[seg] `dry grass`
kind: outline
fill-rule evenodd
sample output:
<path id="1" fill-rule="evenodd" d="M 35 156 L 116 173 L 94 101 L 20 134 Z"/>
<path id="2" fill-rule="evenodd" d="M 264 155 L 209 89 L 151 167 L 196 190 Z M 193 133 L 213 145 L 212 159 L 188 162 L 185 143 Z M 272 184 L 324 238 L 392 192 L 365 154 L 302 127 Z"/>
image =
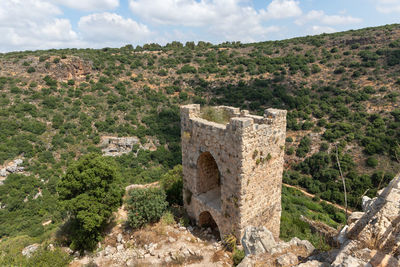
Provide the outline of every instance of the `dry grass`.
<path id="1" fill-rule="evenodd" d="M 212 262 L 215 263 L 221 261 L 223 261 L 225 258 L 225 251 L 221 250 L 217 250 L 219 251 L 216 251 L 213 255 L 211 259 Z"/>
<path id="2" fill-rule="evenodd" d="M 152 243 L 156 243 L 160 242 L 168 237 L 172 237 L 176 239 L 178 239 L 178 234 L 174 233 L 176 232 L 171 231 L 170 226 L 167 225 L 161 222 L 160 222 L 153 225 L 147 226 L 139 230 L 138 230 L 133 233 L 133 238 L 136 242 L 137 245 L 142 246 L 146 244 Z"/>
<path id="3" fill-rule="evenodd" d="M 229 114 L 224 110 L 222 109 L 217 109 L 214 107 L 203 107 L 201 110 L 201 118 L 206 119 L 206 120 L 222 124 L 226 124 L 229 122 L 230 118 Z"/>

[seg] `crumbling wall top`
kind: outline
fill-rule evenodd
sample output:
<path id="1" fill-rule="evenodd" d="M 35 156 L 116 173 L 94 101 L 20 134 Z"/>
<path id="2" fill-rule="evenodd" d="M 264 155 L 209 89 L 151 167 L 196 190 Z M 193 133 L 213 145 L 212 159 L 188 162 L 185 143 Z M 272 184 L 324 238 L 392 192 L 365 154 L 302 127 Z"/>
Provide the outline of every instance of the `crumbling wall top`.
<path id="1" fill-rule="evenodd" d="M 248 110 L 241 110 L 238 108 L 226 106 L 216 106 L 212 108 L 219 110 L 223 110 L 229 117 L 229 121 L 226 125 L 208 120 L 201 117 L 201 109 L 199 104 L 190 104 L 188 105 L 181 106 L 181 113 L 183 117 L 186 117 L 186 119 L 191 119 L 199 123 L 219 128 L 230 129 L 244 128 L 249 127 L 254 125 L 257 130 L 261 126 L 275 124 L 286 121 L 286 110 L 282 110 L 270 108 L 265 110 L 264 116 L 259 116 L 250 114 Z"/>

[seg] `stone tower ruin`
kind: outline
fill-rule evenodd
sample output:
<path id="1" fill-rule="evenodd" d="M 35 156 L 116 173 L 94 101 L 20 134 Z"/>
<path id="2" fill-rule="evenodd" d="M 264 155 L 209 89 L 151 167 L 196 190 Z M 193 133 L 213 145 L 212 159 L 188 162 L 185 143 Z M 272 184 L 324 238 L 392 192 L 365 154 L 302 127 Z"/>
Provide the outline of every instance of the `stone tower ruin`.
<path id="1" fill-rule="evenodd" d="M 184 205 L 190 217 L 199 225 L 217 226 L 221 237 L 233 233 L 238 239 L 243 235 L 245 227 L 249 225 L 258 226 L 264 226 L 273 233 L 275 238 L 279 237 L 281 206 L 281 191 L 286 129 L 286 110 L 266 109 L 264 116 L 251 115 L 245 110 L 241 111 L 237 108 L 222 106 L 215 107 L 216 110 L 227 115 L 229 122 L 225 124 L 216 123 L 202 118 L 199 104 L 181 106 L 182 165 L 183 169 L 183 185 Z"/>

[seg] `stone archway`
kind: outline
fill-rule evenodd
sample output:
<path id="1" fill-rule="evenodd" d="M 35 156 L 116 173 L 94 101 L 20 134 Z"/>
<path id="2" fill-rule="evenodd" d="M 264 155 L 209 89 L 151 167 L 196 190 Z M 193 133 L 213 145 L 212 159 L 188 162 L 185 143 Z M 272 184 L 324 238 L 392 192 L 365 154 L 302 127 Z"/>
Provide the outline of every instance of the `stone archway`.
<path id="1" fill-rule="evenodd" d="M 198 224 L 199 226 L 205 228 L 210 228 L 212 232 L 212 234 L 218 238 L 220 238 L 220 234 L 218 225 L 217 224 L 210 213 L 211 212 L 205 211 L 204 211 L 199 215 Z"/>
<path id="2" fill-rule="evenodd" d="M 218 166 L 214 158 L 210 152 L 203 152 L 199 157 L 197 163 L 197 193 L 200 194 L 205 193 L 212 190 L 217 192 L 220 196 L 221 193 L 220 191 L 221 181 L 220 173 L 218 167 Z"/>

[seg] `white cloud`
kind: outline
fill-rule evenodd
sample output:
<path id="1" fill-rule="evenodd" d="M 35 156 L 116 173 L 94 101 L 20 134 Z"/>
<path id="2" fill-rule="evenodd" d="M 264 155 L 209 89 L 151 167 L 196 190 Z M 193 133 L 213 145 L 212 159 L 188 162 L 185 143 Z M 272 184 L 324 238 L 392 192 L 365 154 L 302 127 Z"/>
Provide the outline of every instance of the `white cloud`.
<path id="1" fill-rule="evenodd" d="M 97 11 L 114 9 L 118 7 L 119 5 L 119 0 L 55 0 L 55 2 L 62 5 L 70 8 L 75 9 L 86 11 Z"/>
<path id="2" fill-rule="evenodd" d="M 146 25 L 141 24 L 131 19 L 126 19 L 119 15 L 118 14 L 105 12 L 106 13 L 97 13 L 82 17 L 79 21 L 78 26 L 84 40 L 91 43 L 95 46 L 102 47 L 105 45 L 117 46 L 129 43 L 148 41 L 152 34 Z"/>
<path id="3" fill-rule="evenodd" d="M 337 31 L 333 28 L 328 26 L 323 26 L 315 25 L 311 27 L 311 33 L 313 34 L 330 33 L 336 32 Z"/>
<path id="4" fill-rule="evenodd" d="M 356 18 L 351 16 L 341 15 L 329 15 L 325 14 L 325 12 L 321 10 L 311 10 L 305 15 L 295 21 L 296 25 L 303 25 L 308 22 L 317 20 L 320 23 L 327 25 L 343 25 L 360 23 L 362 21 L 360 18 Z"/>
<path id="5" fill-rule="evenodd" d="M 0 34 L 3 38 L 0 38 L 0 51 L 6 51 L 32 49 L 57 48 L 71 46 L 75 46 L 79 45 L 78 35 L 73 30 L 69 20 L 56 18 L 63 13 L 58 7 L 47 1 L 43 0 L 0 0 Z"/>
<path id="6" fill-rule="evenodd" d="M 204 27 L 204 30 L 211 34 L 219 41 L 234 40 L 247 41 L 264 40 L 268 33 L 279 30 L 277 26 L 264 26 L 263 21 L 268 13 L 269 18 L 281 16 L 283 13 L 276 13 L 272 15 L 266 11 L 258 11 L 251 7 L 248 0 L 202 0 L 198 1 L 194 0 L 155 0 L 151 1 L 143 0 L 130 0 L 130 8 L 133 13 L 153 23 L 165 25 L 176 25 L 188 27 Z M 283 5 L 287 2 L 295 2 L 290 0 L 273 0 L 271 10 L 275 10 L 281 12 L 278 5 Z"/>
<path id="7" fill-rule="evenodd" d="M 278 19 L 285 18 L 294 17 L 298 16 L 302 14 L 302 10 L 299 6 L 299 2 L 298 1 L 290 0 L 273 0 L 267 7 L 266 11 L 260 11 L 262 12 L 264 17 L 268 19 L 270 18 L 273 19 Z"/>
<path id="8" fill-rule="evenodd" d="M 376 8 L 378 12 L 385 13 L 385 14 L 392 13 L 400 13 L 400 0 L 376 0 L 377 3 Z"/>

